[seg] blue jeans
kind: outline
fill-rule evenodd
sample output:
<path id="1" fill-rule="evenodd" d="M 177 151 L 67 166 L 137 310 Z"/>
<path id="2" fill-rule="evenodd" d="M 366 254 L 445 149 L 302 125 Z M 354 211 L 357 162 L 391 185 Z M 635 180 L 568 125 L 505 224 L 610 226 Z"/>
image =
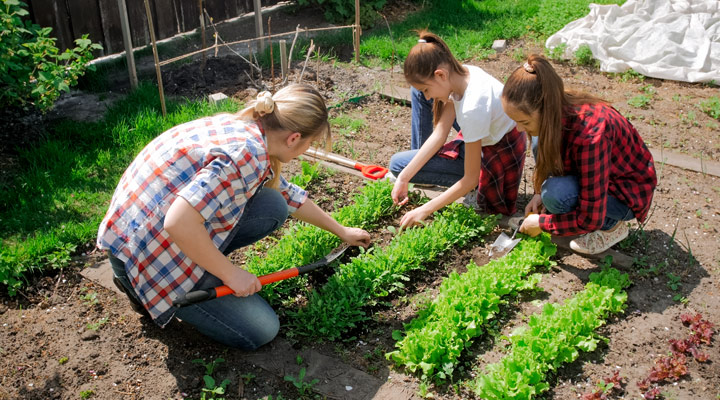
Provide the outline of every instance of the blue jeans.
<path id="1" fill-rule="evenodd" d="M 555 214 L 562 214 L 570 212 L 578 206 L 579 186 L 577 177 L 573 176 L 566 176 L 554 177 L 550 176 L 544 181 L 541 188 L 541 195 L 542 201 L 548 213 Z M 607 195 L 606 214 L 601 230 L 608 230 L 612 228 L 620 221 L 626 221 L 635 218 L 634 214 L 629 207 L 613 196 Z"/>
<path id="2" fill-rule="evenodd" d="M 411 150 L 397 153 L 391 157 L 389 169 L 396 176 L 407 166 L 420 148 L 433 132 L 433 100 L 426 99 L 421 91 L 411 87 Z M 410 181 L 414 183 L 429 184 L 450 187 L 464 176 L 464 143 L 460 146 L 458 158 L 453 160 L 434 155 Z M 458 132 L 460 128 L 455 120 L 453 126 Z"/>
<path id="3" fill-rule="evenodd" d="M 226 296 L 180 308 L 176 312 L 175 316 L 194 327 L 203 334 L 225 345 L 246 350 L 253 350 L 271 341 L 279 332 L 279 320 L 273 309 L 258 293 L 247 297 Z M 235 250 L 258 241 L 280 227 L 288 217 L 287 203 L 282 195 L 276 190 L 261 187 L 248 202 L 238 223 L 220 249 L 226 255 Z M 133 296 L 135 293 L 126 274 L 124 265 L 118 258 L 111 257 L 111 263 L 115 275 Z M 192 289 L 195 290 L 207 289 L 223 285 L 221 280 L 207 271 Z M 135 295 L 135 301 L 140 301 Z"/>

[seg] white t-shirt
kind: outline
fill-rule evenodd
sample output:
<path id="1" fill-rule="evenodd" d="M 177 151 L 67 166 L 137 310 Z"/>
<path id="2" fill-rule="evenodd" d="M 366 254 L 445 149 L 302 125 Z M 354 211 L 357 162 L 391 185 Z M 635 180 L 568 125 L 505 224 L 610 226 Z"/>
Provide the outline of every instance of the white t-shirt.
<path id="1" fill-rule="evenodd" d="M 515 122 L 504 113 L 501 103 L 501 96 L 503 88 L 503 84 L 480 68 L 475 66 L 464 65 L 469 71 L 469 82 L 462 98 L 458 98 L 455 94 L 450 95 L 455 109 L 457 122 L 461 129 L 465 143 L 469 143 L 482 140 L 484 146 L 494 145 L 508 132 L 515 127 Z"/>

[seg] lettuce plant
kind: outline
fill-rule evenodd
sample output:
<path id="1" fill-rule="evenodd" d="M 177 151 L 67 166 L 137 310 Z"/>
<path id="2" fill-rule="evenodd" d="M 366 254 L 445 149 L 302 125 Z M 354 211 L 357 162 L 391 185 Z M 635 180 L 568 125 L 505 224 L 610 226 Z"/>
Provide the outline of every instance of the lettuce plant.
<path id="1" fill-rule="evenodd" d="M 340 239 L 336 236 L 312 225 L 301 222 L 290 223 L 281 238 L 263 255 L 250 251 L 247 263 L 247 270 L 258 276 L 313 262 L 325 255 L 340 244 Z M 392 202 L 391 193 L 393 185 L 387 181 L 370 182 L 362 188 L 360 192 L 353 197 L 353 203 L 333 213 L 333 217 L 337 219 L 341 224 L 368 229 L 376 226 L 377 222 L 382 218 L 393 214 L 398 209 Z M 307 277 L 299 277 L 293 279 L 277 282 L 264 286 L 263 295 L 270 304 L 277 304 L 283 300 L 292 298 L 291 294 L 306 284 Z"/>
<path id="2" fill-rule="evenodd" d="M 579 355 L 579 350 L 594 351 L 600 338 L 593 332 L 604 324 L 609 314 L 622 311 L 628 296 L 623 289 L 631 284 L 627 274 L 622 274 L 611 267 L 599 273 L 593 273 L 585 289 L 562 304 L 546 304 L 541 313 L 530 316 L 528 326 L 517 329 L 510 337 L 511 350 L 500 362 L 486 366 L 487 373 L 468 383 L 477 396 L 487 400 L 502 399 L 531 399 L 550 388 L 545 378 L 549 372 L 554 371 L 563 364 L 574 361 Z"/>
<path id="3" fill-rule="evenodd" d="M 556 246 L 551 242 L 549 234 L 544 234 L 535 239 L 528 238 L 520 242 L 514 250 L 502 258 L 490 261 L 487 265 L 481 266 L 471 263 L 464 274 L 453 273 L 441 284 L 437 298 L 420 310 L 417 317 L 405 326 L 405 336 L 399 331 L 393 332 L 393 337 L 400 340 L 396 343 L 396 350 L 385 356 L 413 373 L 421 371 L 423 380 L 432 379 L 443 380 L 451 376 L 463 350 L 471 345 L 474 339 L 483 333 L 483 326 L 499 312 L 499 305 L 522 290 L 533 289 L 540 280 L 540 274 L 528 275 L 534 267 L 555 264 L 549 259 L 556 253 Z"/>
<path id="4" fill-rule="evenodd" d="M 310 293 L 307 305 L 296 312 L 289 312 L 293 329 L 295 334 L 322 339 L 333 340 L 341 338 L 352 329 L 370 318 L 368 309 L 393 292 L 404 289 L 404 282 L 408 280 L 407 272 L 422 269 L 425 263 L 433 261 L 441 253 L 453 247 L 465 245 L 470 241 L 488 233 L 496 225 L 497 216 L 484 217 L 458 204 L 448 206 L 442 213 L 436 213 L 434 221 L 422 227 L 411 228 L 396 236 L 390 244 L 384 248 L 376 248 L 355 258 L 350 262 L 339 267 L 339 272 L 330 278 L 325 286 L 318 290 Z"/>

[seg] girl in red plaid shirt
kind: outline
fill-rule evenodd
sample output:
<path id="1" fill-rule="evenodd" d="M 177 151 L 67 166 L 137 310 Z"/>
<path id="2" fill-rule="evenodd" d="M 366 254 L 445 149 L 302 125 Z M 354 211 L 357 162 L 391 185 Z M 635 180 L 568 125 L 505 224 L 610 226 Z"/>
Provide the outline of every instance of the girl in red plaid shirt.
<path id="1" fill-rule="evenodd" d="M 500 100 L 503 84 L 477 66 L 459 64 L 446 45 L 438 36 L 428 32 L 420 32 L 418 42 L 411 50 L 404 63 L 404 77 L 412 86 L 412 131 L 411 150 L 398 153 L 391 158 L 389 170 L 397 177 L 392 194 L 394 202 L 401 205 L 407 202 L 408 183 L 432 184 L 449 187 L 441 195 L 404 215 L 400 223 L 403 228 L 419 223 L 432 213 L 469 193 L 467 200 L 471 206 L 483 212 L 510 215 L 515 212 L 527 142 L 525 134 L 515 129 L 515 124 L 503 111 Z M 446 143 L 452 126 L 461 131 L 455 140 Z M 471 191 L 477 187 L 477 194 Z"/>
<path id="2" fill-rule="evenodd" d="M 571 249 L 583 254 L 599 254 L 628 236 L 628 227 L 624 221 L 635 219 L 640 223 L 646 220 L 657 181 L 653 158 L 637 131 L 628 120 L 603 100 L 585 93 L 564 90 L 563 82 L 547 60 L 537 55 L 531 55 L 525 64 L 514 71 L 506 82 L 502 95 L 503 107 L 508 116 L 517 122 L 518 128 L 528 133 L 533 139 L 533 151 L 536 161 L 533 181 L 535 194 L 525 210 L 526 216 L 519 230 L 534 236 L 543 231 L 562 236 L 582 235 L 570 242 Z"/>

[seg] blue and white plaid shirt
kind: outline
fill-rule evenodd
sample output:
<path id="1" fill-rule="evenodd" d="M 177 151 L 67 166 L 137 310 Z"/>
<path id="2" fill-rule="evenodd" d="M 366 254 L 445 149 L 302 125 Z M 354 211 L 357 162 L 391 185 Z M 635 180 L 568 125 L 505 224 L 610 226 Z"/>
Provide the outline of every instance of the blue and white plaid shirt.
<path id="1" fill-rule="evenodd" d="M 156 323 L 163 326 L 170 321 L 175 311 L 172 302 L 176 297 L 190 291 L 206 271 L 185 256 L 163 228 L 164 218 L 172 202 L 179 196 L 188 201 L 205 219 L 205 226 L 214 244 L 220 248 L 240 218 L 247 202 L 257 191 L 265 180 L 273 177 L 263 131 L 259 125 L 240 120 L 235 115 L 223 114 L 189 122 L 175 127 L 158 136 L 141 151 L 122 176 L 111 201 L 108 211 L 99 228 L 97 246 L 110 252 L 125 263 L 126 272 L 137 294 Z M 287 201 L 291 214 L 307 200 L 306 191 L 280 177 L 279 190 Z"/>

